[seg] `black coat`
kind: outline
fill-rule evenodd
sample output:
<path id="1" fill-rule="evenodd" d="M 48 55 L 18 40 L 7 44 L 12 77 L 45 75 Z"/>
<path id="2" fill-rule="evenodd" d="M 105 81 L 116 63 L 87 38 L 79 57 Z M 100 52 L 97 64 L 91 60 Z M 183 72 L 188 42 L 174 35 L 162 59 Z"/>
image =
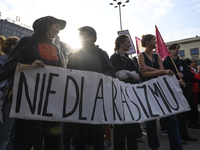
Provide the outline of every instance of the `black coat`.
<path id="1" fill-rule="evenodd" d="M 185 88 L 191 88 L 191 81 L 194 76 L 192 72 L 190 71 L 185 62 L 178 57 L 175 61 L 174 59 L 174 62 L 179 72 L 183 74 L 184 77 L 182 78 L 185 83 L 186 83 L 186 87 Z M 177 72 L 174 65 L 173 64 L 170 57 L 168 55 L 163 62 L 164 69 L 171 69 L 175 74 L 177 79 L 181 79 L 176 75 L 177 73 Z M 183 88 L 185 87 L 181 87 Z"/>

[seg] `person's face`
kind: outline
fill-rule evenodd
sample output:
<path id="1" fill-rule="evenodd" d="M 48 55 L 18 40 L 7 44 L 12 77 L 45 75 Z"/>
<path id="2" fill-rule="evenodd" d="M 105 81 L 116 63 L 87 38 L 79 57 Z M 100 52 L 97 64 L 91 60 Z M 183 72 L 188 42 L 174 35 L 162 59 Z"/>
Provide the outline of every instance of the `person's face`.
<path id="1" fill-rule="evenodd" d="M 148 40 L 149 44 L 148 46 L 154 49 L 155 47 L 156 49 L 156 44 L 157 42 L 155 37 L 153 37 L 149 42 Z"/>
<path id="2" fill-rule="evenodd" d="M 124 43 L 122 43 L 120 44 L 121 48 L 125 51 L 123 52 L 129 51 L 130 45 L 131 47 L 130 39 L 128 38 L 126 38 Z"/>
<path id="3" fill-rule="evenodd" d="M 194 60 L 191 64 L 192 69 L 193 68 L 197 68 L 197 64 Z"/>
<path id="4" fill-rule="evenodd" d="M 82 45 L 85 45 L 94 43 L 93 40 L 93 35 L 89 34 L 89 32 L 85 31 L 80 31 L 79 34 L 79 38 Z"/>
<path id="5" fill-rule="evenodd" d="M 60 29 L 60 25 L 58 24 L 53 24 L 53 25 L 48 27 L 47 36 L 49 38 L 55 38 L 57 34 L 58 34 Z"/>
<path id="6" fill-rule="evenodd" d="M 11 47 L 12 51 L 14 49 L 19 41 L 20 40 L 15 41 L 18 42 L 16 44 L 12 44 Z"/>
<path id="7" fill-rule="evenodd" d="M 180 47 L 177 45 L 175 49 L 171 49 L 170 52 L 172 56 L 178 56 L 179 55 L 179 51 Z"/>

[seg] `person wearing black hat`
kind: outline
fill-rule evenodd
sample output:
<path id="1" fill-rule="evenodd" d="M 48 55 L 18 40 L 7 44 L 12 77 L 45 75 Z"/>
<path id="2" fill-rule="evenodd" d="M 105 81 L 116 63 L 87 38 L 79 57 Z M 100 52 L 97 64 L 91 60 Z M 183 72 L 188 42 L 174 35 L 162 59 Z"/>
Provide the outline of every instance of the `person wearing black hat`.
<path id="1" fill-rule="evenodd" d="M 79 36 L 82 46 L 82 48 L 78 51 L 73 53 L 71 57 L 68 62 L 67 68 L 81 70 L 99 72 L 97 73 L 102 73 L 106 75 L 112 76 L 114 69 L 110 63 L 109 58 L 106 52 L 101 49 L 96 45 L 94 43 L 96 42 L 97 38 L 96 32 L 93 28 L 88 26 L 84 26 L 79 29 Z M 103 125 L 98 125 L 80 124 L 76 124 L 75 145 L 75 149 L 78 150 L 85 150 L 86 148 L 86 143 L 85 134 L 87 129 L 90 128 L 92 129 L 94 148 L 94 150 L 103 150 L 104 148 L 104 132 Z"/>
<path id="2" fill-rule="evenodd" d="M 62 61 L 61 54 L 57 46 L 52 43 L 52 38 L 55 38 L 59 31 L 65 28 L 66 21 L 57 19 L 57 18 L 50 16 L 48 16 L 37 19 L 33 24 L 34 31 L 33 35 L 29 37 L 22 37 L 18 44 L 11 52 L 4 66 L 5 72 L 0 75 L 0 82 L 6 78 L 13 78 L 14 76 L 15 69 L 18 63 L 27 64 L 33 65 L 37 67 L 43 67 L 47 65 L 62 67 Z M 38 121 L 15 119 L 15 131 L 16 131 L 13 143 L 13 150 L 31 150 L 36 131 L 36 126 L 37 128 Z M 47 122 L 43 121 L 44 133 L 44 150 L 55 150 L 59 149 L 60 139 L 60 123 L 54 122 Z"/>

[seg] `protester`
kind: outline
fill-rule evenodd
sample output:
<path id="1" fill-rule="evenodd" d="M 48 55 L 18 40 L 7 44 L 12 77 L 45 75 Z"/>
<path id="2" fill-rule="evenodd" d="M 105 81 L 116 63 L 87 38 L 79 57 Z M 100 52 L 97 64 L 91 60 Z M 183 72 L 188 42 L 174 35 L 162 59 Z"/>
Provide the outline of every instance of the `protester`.
<path id="1" fill-rule="evenodd" d="M 164 70 L 162 63 L 161 57 L 159 55 L 155 54 L 152 53 L 153 49 L 157 48 L 156 47 L 156 38 L 154 35 L 148 34 L 147 35 L 143 35 L 142 38 L 141 42 L 143 47 L 145 47 L 145 51 L 139 54 L 138 59 L 141 76 L 142 81 L 146 81 L 153 78 L 157 78 L 159 76 L 167 74 L 168 75 L 173 75 L 173 71 L 169 70 Z M 180 138 L 178 129 L 178 125 L 177 120 L 175 115 L 164 118 L 168 133 L 168 136 L 170 144 L 170 149 L 173 150 L 183 150 L 183 149 Z M 157 150 L 160 146 L 157 133 L 156 120 L 151 120 L 153 121 L 147 121 L 146 124 L 146 128 L 148 141 L 149 147 L 153 150 Z"/>
<path id="2" fill-rule="evenodd" d="M 190 71 L 194 74 L 194 78 L 192 80 L 192 89 L 194 94 L 195 106 L 196 108 L 198 104 L 199 95 L 200 91 L 199 87 L 200 75 L 199 71 L 198 73 L 197 65 L 197 61 L 194 59 L 191 60 L 192 62 L 190 66 L 191 67 Z"/>
<path id="3" fill-rule="evenodd" d="M 193 97 L 191 89 L 191 81 L 194 75 L 192 73 L 188 68 L 184 61 L 180 59 L 179 58 L 178 54 L 179 54 L 180 45 L 176 43 L 172 43 L 174 44 L 169 45 L 169 52 L 171 56 L 171 59 L 168 55 L 163 62 L 163 65 L 165 69 L 172 69 L 174 72 L 179 83 L 180 83 L 183 94 L 187 100 L 187 101 L 191 107 L 191 102 Z M 190 136 L 188 133 L 187 126 L 189 112 L 184 112 L 177 115 L 177 116 L 179 128 L 181 139 L 182 137 L 182 142 L 187 141 L 198 141 L 198 139 Z M 184 83 L 184 84 L 181 83 L 185 82 Z"/>
<path id="4" fill-rule="evenodd" d="M 188 128 L 197 129 L 199 129 L 200 128 L 199 121 L 198 103 L 198 101 L 200 93 L 199 85 L 200 79 L 200 74 L 197 69 L 197 63 L 195 59 L 190 60 L 189 58 L 188 58 L 184 60 L 192 73 L 193 73 L 194 77 L 192 79 L 192 90 L 191 90 L 193 93 L 193 98 L 191 100 L 191 110 L 189 116 Z"/>
<path id="5" fill-rule="evenodd" d="M 0 117 L 1 118 L 0 125 L 0 150 L 4 150 L 4 149 L 8 150 L 12 150 L 12 144 L 14 136 L 14 118 L 9 118 L 9 115 L 11 107 L 11 103 L 8 99 L 7 96 L 9 91 L 12 86 L 12 82 L 8 79 L 1 82 L 0 91 L 0 110 L 2 113 L 0 112 L 0 114 L 2 114 Z M 8 37 L 7 39 L 1 38 L 2 42 L 0 42 L 1 46 L 0 44 L 1 52 L 5 55 L 0 56 L 0 72 L 4 72 L 4 67 L 3 67 L 11 51 L 17 44 L 19 40 L 19 38 L 12 36 L 14 37 Z"/>
<path id="6" fill-rule="evenodd" d="M 6 63 L 4 64 L 5 72 L 0 75 L 0 80 L 4 79 L 6 74 L 6 77 L 13 77 L 14 75 L 15 69 L 18 63 L 29 64 L 38 67 L 45 67 L 45 65 L 57 66 L 62 67 L 62 61 L 60 56 L 60 52 L 56 46 L 52 42 L 52 38 L 55 38 L 59 31 L 65 28 L 66 22 L 50 16 L 46 16 L 38 19 L 33 23 L 33 27 L 34 31 L 33 35 L 29 37 L 25 37 L 20 40 L 18 44 L 11 52 Z M 38 121 L 17 119 L 15 121 L 15 127 L 16 131 L 15 136 L 13 143 L 13 150 L 31 150 L 32 145 L 35 134 Z M 54 122 L 43 121 L 44 131 L 44 150 L 58 150 L 60 142 L 60 123 Z"/>
<path id="7" fill-rule="evenodd" d="M 88 71 L 92 71 L 105 74 L 106 75 L 112 75 L 113 69 L 113 68 L 110 63 L 109 60 L 107 53 L 94 44 L 96 41 L 97 37 L 96 32 L 93 28 L 88 26 L 84 26 L 79 29 L 79 35 L 82 47 L 79 51 L 73 53 L 71 57 L 68 62 L 68 68 Z M 78 123 L 80 124 L 76 124 L 75 145 L 75 149 L 78 150 L 85 150 L 86 148 L 86 141 L 85 136 L 86 130 L 89 125 L 88 124 L 84 124 Z M 104 148 L 104 134 L 103 125 L 91 125 L 92 129 L 94 146 L 94 150 L 103 150 Z"/>
<path id="8" fill-rule="evenodd" d="M 115 52 L 111 57 L 110 59 L 111 63 L 115 69 L 115 77 L 122 81 L 124 81 L 126 83 L 132 83 L 130 84 L 138 83 L 140 78 L 139 77 L 138 69 L 137 69 L 132 60 L 128 57 L 126 52 L 128 51 L 130 46 L 131 46 L 129 37 L 126 35 L 121 35 L 117 37 L 115 41 L 115 49 L 114 47 Z M 138 149 L 137 140 L 137 136 L 138 128 L 140 128 L 139 124 L 123 124 L 121 125 L 115 124 L 114 129 L 114 150 L 125 150 L 125 136 L 127 139 L 127 149 L 130 150 L 136 150 Z"/>

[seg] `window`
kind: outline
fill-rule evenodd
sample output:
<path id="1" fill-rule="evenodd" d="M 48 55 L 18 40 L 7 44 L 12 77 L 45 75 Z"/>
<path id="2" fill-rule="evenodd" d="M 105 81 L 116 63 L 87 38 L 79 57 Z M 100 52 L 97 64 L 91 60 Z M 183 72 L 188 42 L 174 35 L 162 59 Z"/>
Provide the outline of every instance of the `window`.
<path id="1" fill-rule="evenodd" d="M 10 34 L 11 36 L 12 32 L 11 29 L 8 29 L 8 34 Z"/>
<path id="2" fill-rule="evenodd" d="M 184 51 L 185 50 L 181 50 L 180 52 L 179 50 L 179 56 L 185 56 Z"/>
<path id="3" fill-rule="evenodd" d="M 11 35 L 12 34 L 12 30 L 8 28 L 5 28 L 5 32 L 6 34 L 10 34 Z"/>
<path id="4" fill-rule="evenodd" d="M 28 36 L 27 35 L 22 33 L 22 37 Z"/>
<path id="5" fill-rule="evenodd" d="M 17 32 L 15 31 L 13 32 L 14 36 L 17 36 Z"/>
<path id="6" fill-rule="evenodd" d="M 193 48 L 195 49 L 190 49 L 191 56 L 192 55 L 199 54 L 199 52 L 198 48 Z"/>
<path id="7" fill-rule="evenodd" d="M 15 32 L 17 33 L 16 36 L 19 37 L 20 37 L 20 33 L 19 32 Z"/>

